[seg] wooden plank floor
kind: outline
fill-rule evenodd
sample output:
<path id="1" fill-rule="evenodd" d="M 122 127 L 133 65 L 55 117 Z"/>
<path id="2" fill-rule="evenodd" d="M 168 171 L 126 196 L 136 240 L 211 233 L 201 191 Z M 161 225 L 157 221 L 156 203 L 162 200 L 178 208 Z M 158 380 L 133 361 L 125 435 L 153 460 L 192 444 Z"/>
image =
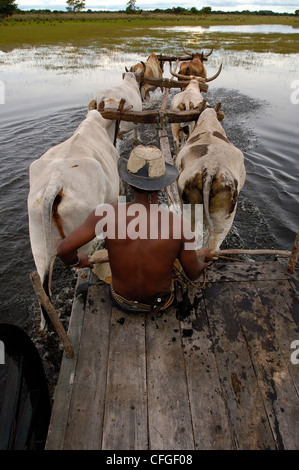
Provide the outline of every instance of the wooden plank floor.
<path id="1" fill-rule="evenodd" d="M 280 262 L 254 262 L 214 263 L 208 271 L 204 290 L 192 288 L 189 293 L 189 302 L 184 311 L 174 309 L 155 315 L 126 314 L 112 307 L 104 285 L 94 277 L 81 277 L 78 285 L 69 330 L 75 353 L 74 359 L 64 358 L 56 390 L 46 449 L 168 450 L 227 449 L 299 449 L 299 364 L 291 363 L 291 343 L 299 338 L 299 274 L 288 275 Z"/>

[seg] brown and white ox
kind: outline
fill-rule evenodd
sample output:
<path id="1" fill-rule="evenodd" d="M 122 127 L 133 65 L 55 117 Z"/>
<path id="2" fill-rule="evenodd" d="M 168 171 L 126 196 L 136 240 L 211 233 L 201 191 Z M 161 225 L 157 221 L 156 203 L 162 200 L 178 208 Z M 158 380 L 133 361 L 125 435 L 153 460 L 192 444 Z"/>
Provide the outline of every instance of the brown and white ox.
<path id="1" fill-rule="evenodd" d="M 111 126 L 112 121 L 105 120 L 98 111 L 94 110 L 88 113 L 85 119 L 69 139 L 50 149 L 30 165 L 30 189 L 28 197 L 29 232 L 32 251 L 37 271 L 39 274 L 46 293 L 50 295 L 52 271 L 58 247 L 62 239 L 83 223 L 92 210 L 100 203 L 116 203 L 119 193 L 120 183 L 117 166 L 119 156 L 107 132 L 107 126 Z M 90 252 L 92 246 L 91 242 L 78 251 Z M 45 328 L 45 316 L 41 314 L 41 329 Z"/>
<path id="2" fill-rule="evenodd" d="M 204 78 L 192 76 L 193 77 L 183 76 L 174 72 L 170 67 L 170 71 L 172 75 L 180 79 L 189 80 L 189 83 L 184 90 L 174 96 L 171 102 L 170 109 L 176 111 L 184 111 L 199 108 L 202 106 L 205 101 L 201 93 L 200 83 L 206 83 L 216 79 L 222 71 L 222 63 L 217 72 L 213 76 Z M 184 124 L 176 123 L 172 124 L 172 131 L 176 156 L 178 153 L 180 143 L 183 144 L 187 135 L 188 137 L 195 127 L 195 123 L 193 120 L 190 124 Z"/>
<path id="3" fill-rule="evenodd" d="M 195 109 L 199 109 L 204 101 L 205 101 L 201 93 L 199 83 L 197 79 L 191 79 L 187 87 L 181 92 L 174 95 L 171 102 L 170 106 L 170 110 L 175 111 L 187 111 Z M 193 130 L 195 126 L 195 121 L 190 122 L 182 123 L 172 123 L 171 126 L 174 143 L 175 153 L 176 157 L 178 155 L 179 147 L 183 144 L 187 137 Z"/>
<path id="4" fill-rule="evenodd" d="M 131 67 L 129 70 L 135 74 L 145 75 L 144 76 L 152 78 L 161 79 L 163 78 L 163 67 L 160 62 L 156 54 L 152 53 L 148 58 L 144 64 L 144 62 L 140 62 Z M 153 92 L 158 87 L 151 84 L 146 83 L 142 83 L 140 90 L 142 100 L 149 100 L 150 96 L 150 92 Z"/>
<path id="5" fill-rule="evenodd" d="M 181 62 L 179 72 L 180 75 L 191 76 L 196 76 L 204 78 L 207 78 L 207 74 L 206 69 L 203 63 L 203 62 L 207 60 L 208 56 L 213 52 L 213 48 L 208 54 L 204 54 L 203 52 L 199 53 L 191 53 L 187 52 L 184 48 L 184 52 L 192 58 L 190 61 Z"/>
<path id="6" fill-rule="evenodd" d="M 129 72 L 124 74 L 123 80 L 119 85 L 103 90 L 97 91 L 93 100 L 88 104 L 88 110 L 99 109 L 99 105 L 103 102 L 103 107 L 117 109 L 121 99 L 125 99 L 124 108 L 130 107 L 130 110 L 135 111 L 142 111 L 142 102 L 139 89 L 139 84 L 138 84 L 134 73 Z M 132 130 L 134 131 L 134 140 L 138 141 L 138 128 L 136 124 L 129 122 L 121 121 L 117 137 L 122 138 L 124 134 Z M 114 128 L 111 135 L 111 139 L 114 140 Z"/>
<path id="7" fill-rule="evenodd" d="M 218 120 L 216 111 L 210 107 L 202 112 L 192 133 L 176 159 L 175 164 L 179 171 L 178 185 L 180 194 L 184 204 L 190 204 L 193 209 L 195 204 L 203 204 L 203 222 L 209 229 L 209 238 L 208 247 L 213 251 L 217 251 L 227 235 L 232 225 L 236 213 L 238 196 L 245 182 L 246 176 L 243 153 L 229 142 L 225 132 Z"/>

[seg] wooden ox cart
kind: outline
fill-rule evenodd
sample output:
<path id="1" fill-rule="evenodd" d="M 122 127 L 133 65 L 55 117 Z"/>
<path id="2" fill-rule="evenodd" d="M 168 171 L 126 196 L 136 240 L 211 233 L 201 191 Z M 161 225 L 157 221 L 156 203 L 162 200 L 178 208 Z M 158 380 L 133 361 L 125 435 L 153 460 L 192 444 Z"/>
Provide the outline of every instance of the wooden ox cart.
<path id="1" fill-rule="evenodd" d="M 295 266 L 298 254 L 299 236 L 292 252 L 282 251 L 267 251 L 278 258 L 270 261 L 254 262 L 236 260 L 224 263 L 222 257 L 233 252 L 217 252 L 218 258 L 206 271 L 199 283 L 190 285 L 188 301 L 183 310 L 172 309 L 156 316 L 123 313 L 111 305 L 104 283 L 87 269 L 80 270 L 68 332 L 62 331 L 57 317 L 51 306 L 50 315 L 66 348 L 55 393 L 46 449 L 149 450 L 249 449 L 298 449 L 299 435 L 299 366 L 291 348 L 299 338 L 298 286 L 299 278 Z M 103 116 L 110 119 L 157 123 L 161 148 L 168 162 L 172 162 L 165 122 L 195 120 L 201 111 L 174 113 L 165 110 L 169 88 L 164 79 L 162 84 L 166 91 L 160 110 L 134 113 L 121 107 L 116 111 L 99 109 Z M 171 203 L 178 202 L 177 186 L 173 185 L 168 194 Z M 40 301 L 49 309 L 49 302 L 41 294 Z M 250 256 L 266 253 L 248 250 Z M 289 256 L 289 265 L 282 259 Z M 36 286 L 39 280 L 32 276 Z"/>

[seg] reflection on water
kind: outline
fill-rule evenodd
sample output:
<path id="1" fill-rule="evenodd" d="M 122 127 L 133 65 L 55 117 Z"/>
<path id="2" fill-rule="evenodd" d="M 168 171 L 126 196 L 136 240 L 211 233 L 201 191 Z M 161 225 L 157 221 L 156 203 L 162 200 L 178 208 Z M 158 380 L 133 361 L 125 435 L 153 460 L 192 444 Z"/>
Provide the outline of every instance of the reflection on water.
<path id="1" fill-rule="evenodd" d="M 97 90 L 107 86 L 107 82 L 111 86 L 117 85 L 126 65 L 139 60 L 137 55 L 124 53 L 103 51 L 99 52 L 98 48 L 93 45 L 86 47 L 79 48 L 68 45 L 59 47 L 55 45 L 32 48 L 16 49 L 8 53 L 0 52 L 0 76 L 5 86 L 5 106 L 0 107 L 0 122 L 14 121 L 16 117 L 26 119 L 78 105 L 87 106 Z"/>
<path id="2" fill-rule="evenodd" d="M 166 29 L 170 29 L 176 32 L 199 33 L 219 32 L 228 33 L 271 33 L 290 34 L 299 32 L 299 28 L 287 25 L 273 24 L 269 25 L 263 24 L 258 25 L 228 25 L 206 26 L 205 27 L 199 26 L 180 26 L 165 28 Z"/>

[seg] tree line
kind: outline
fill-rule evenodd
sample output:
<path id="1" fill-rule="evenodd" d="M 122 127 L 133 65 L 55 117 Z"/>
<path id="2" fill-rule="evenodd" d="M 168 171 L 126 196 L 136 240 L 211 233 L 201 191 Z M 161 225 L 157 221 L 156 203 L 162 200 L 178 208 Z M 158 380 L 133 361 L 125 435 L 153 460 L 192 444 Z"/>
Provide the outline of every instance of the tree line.
<path id="1" fill-rule="evenodd" d="M 270 10 L 248 11 L 250 10 L 224 12 L 220 10 L 212 10 L 210 6 L 204 7 L 198 10 L 195 6 L 187 9 L 181 6 L 163 9 L 146 10 L 150 13 L 158 13 L 184 15 L 199 15 L 220 14 L 234 14 L 238 15 L 242 14 L 251 15 L 264 15 L 270 16 L 290 15 L 287 13 L 277 13 Z M 15 13 L 27 13 L 19 9 L 16 0 L 0 0 L 0 18 L 4 18 L 12 15 Z M 86 0 L 66 0 L 66 7 L 67 11 L 75 12 L 79 12 L 85 9 Z M 125 9 L 114 13 L 123 13 L 139 15 L 143 12 L 136 4 L 137 0 L 129 0 Z M 30 12 L 45 13 L 52 13 L 52 11 L 48 9 L 39 10 L 31 9 Z M 299 16 L 299 10 L 295 10 L 294 14 Z M 89 9 L 86 13 L 93 13 L 93 11 Z M 59 11 L 59 13 L 63 13 L 63 11 Z M 102 10 L 101 13 L 105 13 Z"/>

